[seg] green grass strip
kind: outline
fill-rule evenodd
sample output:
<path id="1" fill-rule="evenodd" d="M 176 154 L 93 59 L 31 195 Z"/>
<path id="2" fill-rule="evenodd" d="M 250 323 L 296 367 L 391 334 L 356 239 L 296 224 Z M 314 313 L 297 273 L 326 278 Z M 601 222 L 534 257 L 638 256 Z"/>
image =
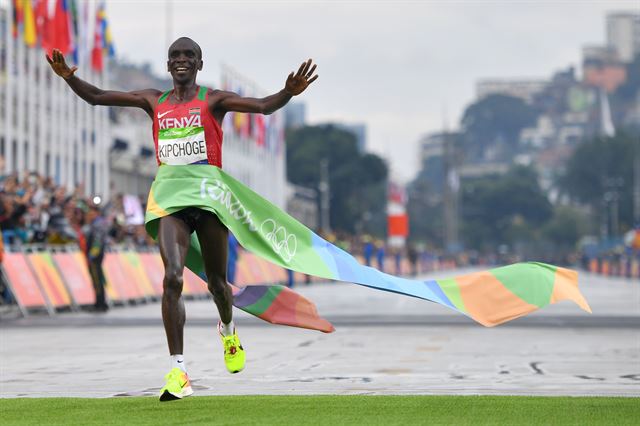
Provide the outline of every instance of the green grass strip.
<path id="1" fill-rule="evenodd" d="M 328 396 L 231 396 L 191 397 L 184 400 L 162 403 L 151 397 L 126 397 L 103 399 L 57 398 L 49 399 L 0 399 L 0 424 L 5 425 L 245 425 L 423 425 L 627 425 L 636 424 L 640 416 L 640 399 L 609 397 L 529 397 L 507 396 Z"/>

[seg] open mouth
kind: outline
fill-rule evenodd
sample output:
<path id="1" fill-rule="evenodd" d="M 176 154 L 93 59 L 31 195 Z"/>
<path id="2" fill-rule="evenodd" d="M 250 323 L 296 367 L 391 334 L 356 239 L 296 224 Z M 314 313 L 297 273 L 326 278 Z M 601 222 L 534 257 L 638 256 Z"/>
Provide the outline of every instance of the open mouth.
<path id="1" fill-rule="evenodd" d="M 176 73 L 184 73 L 188 72 L 189 68 L 187 67 L 176 67 L 174 69 Z"/>

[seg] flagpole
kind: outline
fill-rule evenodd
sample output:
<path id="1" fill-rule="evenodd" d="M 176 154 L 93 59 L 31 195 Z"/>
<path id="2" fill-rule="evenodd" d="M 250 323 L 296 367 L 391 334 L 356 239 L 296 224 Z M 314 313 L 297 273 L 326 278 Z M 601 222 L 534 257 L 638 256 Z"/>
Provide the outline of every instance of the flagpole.
<path id="1" fill-rule="evenodd" d="M 98 107 L 94 107 L 96 111 L 96 115 L 97 119 L 95 129 L 96 137 L 96 141 L 94 149 L 95 179 L 95 194 L 102 195 L 102 184 L 101 161 L 101 156 L 103 141 L 103 134 L 102 130 L 103 120 L 102 109 L 105 107 L 99 106 Z M 104 89 L 104 68 L 97 76 L 97 81 L 100 88 Z"/>
<path id="2" fill-rule="evenodd" d="M 2 123 L 6 134 L 6 128 L 8 124 L 6 120 L 6 110 L 7 104 L 6 87 L 7 61 L 4 62 L 5 68 L 0 70 L 0 99 L 4 99 L 4 104 L 2 110 L 3 115 L 0 119 Z M 9 41 L 8 34 L 6 31 L 0 35 L 0 45 L 6 46 Z M 6 161 L 0 161 L 0 174 L 4 175 L 5 173 L 7 160 L 3 159 Z M 4 13 L 6 13 L 5 23 L 6 23 L 5 27 L 9 28 L 9 8 L 7 7 Z M 3 11 L 0 7 L 0 15 Z M 6 141 L 4 141 L 5 147 L 6 145 Z"/>
<path id="3" fill-rule="evenodd" d="M 28 140 L 29 148 L 26 168 L 29 172 L 36 170 L 36 148 L 38 144 L 36 140 L 36 127 L 37 121 L 35 113 L 37 109 L 36 94 L 36 54 L 35 56 L 36 46 L 34 45 L 28 49 L 29 68 L 28 89 L 28 102 L 27 117 L 29 118 L 28 127 Z"/>
<path id="4" fill-rule="evenodd" d="M 52 126 L 52 151 L 50 156 L 51 166 L 51 173 L 57 185 L 61 184 L 60 173 L 60 155 L 61 151 L 60 146 L 60 121 L 62 117 L 60 110 L 61 107 L 62 79 L 54 75 L 52 83 L 54 98 L 51 106 L 52 114 L 51 118 Z"/>
<path id="5" fill-rule="evenodd" d="M 13 77 L 13 71 L 15 67 L 14 52 L 14 45 L 15 39 L 13 38 L 11 21 L 13 16 L 13 3 L 9 2 L 7 10 L 7 23 L 6 27 L 7 51 L 6 86 L 5 101 L 6 101 L 5 116 L 6 129 L 5 130 L 5 162 L 4 171 L 7 175 L 13 171 L 13 116 L 14 112 L 13 105 L 14 90 Z"/>
<path id="6" fill-rule="evenodd" d="M 25 115 L 25 109 L 24 94 L 25 90 L 24 83 L 26 71 L 25 66 L 25 62 L 24 41 L 22 35 L 19 30 L 17 41 L 17 68 L 18 72 L 16 77 L 17 81 L 17 114 L 16 137 L 16 162 L 15 166 L 18 176 L 22 176 L 24 169 L 24 137 Z"/>
<path id="7" fill-rule="evenodd" d="M 73 97 L 75 95 L 70 88 L 66 87 L 64 88 L 65 96 L 65 107 L 63 137 L 63 145 L 65 148 L 66 154 L 64 158 L 64 171 L 65 185 L 69 191 L 73 189 L 74 185 L 72 173 L 73 173 L 72 167 L 73 161 L 73 149 L 75 140 L 72 129 L 72 122 L 74 119 L 73 113 L 74 113 L 73 107 L 74 101 Z"/>
<path id="8" fill-rule="evenodd" d="M 76 117 L 75 124 L 75 137 L 76 143 L 74 153 L 75 158 L 74 167 L 74 186 L 85 181 L 82 175 L 82 161 L 83 157 L 82 136 L 82 118 L 84 110 L 84 106 L 82 101 L 78 96 L 74 97 L 75 105 L 74 104 Z M 77 2 L 77 6 L 76 14 L 78 34 L 77 35 L 76 48 L 78 52 L 78 63 L 77 63 L 79 75 L 83 75 L 84 55 L 83 57 L 84 40 L 83 35 L 85 30 L 84 19 L 83 19 L 86 6 L 83 2 Z"/>
<path id="9" fill-rule="evenodd" d="M 108 156 L 111 144 L 109 128 L 110 130 L 109 121 L 109 109 L 105 107 L 102 112 L 103 123 L 102 124 L 103 135 L 102 154 L 100 158 L 101 160 L 101 165 L 103 176 L 103 189 L 102 193 L 103 199 L 108 200 L 110 196 L 110 185 L 109 178 L 110 180 L 109 158 Z M 107 53 L 103 71 L 103 88 L 109 88 L 109 68 L 111 60 L 110 56 Z"/>
<path id="10" fill-rule="evenodd" d="M 45 160 L 46 151 L 49 150 L 48 125 L 47 115 L 48 113 L 46 106 L 49 97 L 44 95 L 50 92 L 46 86 L 46 77 L 47 69 L 43 55 L 44 51 L 43 49 L 37 49 L 41 55 L 37 61 L 38 67 L 39 91 L 38 89 L 39 107 L 39 138 L 38 143 L 39 147 L 37 169 L 44 177 L 46 169 Z"/>

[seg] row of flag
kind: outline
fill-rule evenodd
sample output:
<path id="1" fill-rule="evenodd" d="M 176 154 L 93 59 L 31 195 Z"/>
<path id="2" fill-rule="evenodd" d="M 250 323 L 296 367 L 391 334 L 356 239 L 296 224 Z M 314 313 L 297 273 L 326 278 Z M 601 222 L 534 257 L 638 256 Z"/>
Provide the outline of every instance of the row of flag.
<path id="1" fill-rule="evenodd" d="M 81 0 L 13 0 L 13 14 L 12 29 L 13 37 L 17 39 L 20 34 L 25 44 L 30 47 L 39 46 L 49 54 L 55 48 L 59 49 L 65 56 L 71 54 L 75 63 L 78 63 L 82 52 L 88 51 L 88 42 L 82 34 L 88 27 L 88 3 Z M 91 67 L 98 72 L 102 72 L 104 68 L 104 56 L 115 57 L 115 51 L 106 15 L 104 0 L 97 4 L 91 52 Z M 79 11 L 82 5 L 83 12 Z"/>
<path id="2" fill-rule="evenodd" d="M 284 122 L 282 113 L 277 112 L 271 115 L 253 114 L 230 112 L 225 115 L 222 127 L 225 134 L 233 134 L 241 138 L 254 140 L 257 146 L 279 155 L 283 152 L 284 140 Z M 222 90 L 226 90 L 234 92 L 242 96 L 254 96 L 250 89 L 238 79 L 234 79 L 229 73 L 224 73 L 222 77 Z"/>

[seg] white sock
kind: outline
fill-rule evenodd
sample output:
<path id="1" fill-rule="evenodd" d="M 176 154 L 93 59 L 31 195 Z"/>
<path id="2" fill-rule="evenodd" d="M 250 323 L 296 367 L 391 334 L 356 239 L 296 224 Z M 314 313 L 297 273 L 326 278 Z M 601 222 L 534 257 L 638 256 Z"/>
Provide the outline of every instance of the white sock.
<path id="1" fill-rule="evenodd" d="M 229 336 L 234 334 L 235 324 L 234 326 L 233 319 L 229 324 L 225 324 L 220 321 L 218 326 L 219 330 L 220 333 L 224 336 Z"/>
<path id="2" fill-rule="evenodd" d="M 182 370 L 184 372 L 186 372 L 186 366 L 184 360 L 184 356 L 181 354 L 175 354 L 177 355 L 172 355 L 170 356 L 171 360 L 171 368 L 178 368 Z"/>

